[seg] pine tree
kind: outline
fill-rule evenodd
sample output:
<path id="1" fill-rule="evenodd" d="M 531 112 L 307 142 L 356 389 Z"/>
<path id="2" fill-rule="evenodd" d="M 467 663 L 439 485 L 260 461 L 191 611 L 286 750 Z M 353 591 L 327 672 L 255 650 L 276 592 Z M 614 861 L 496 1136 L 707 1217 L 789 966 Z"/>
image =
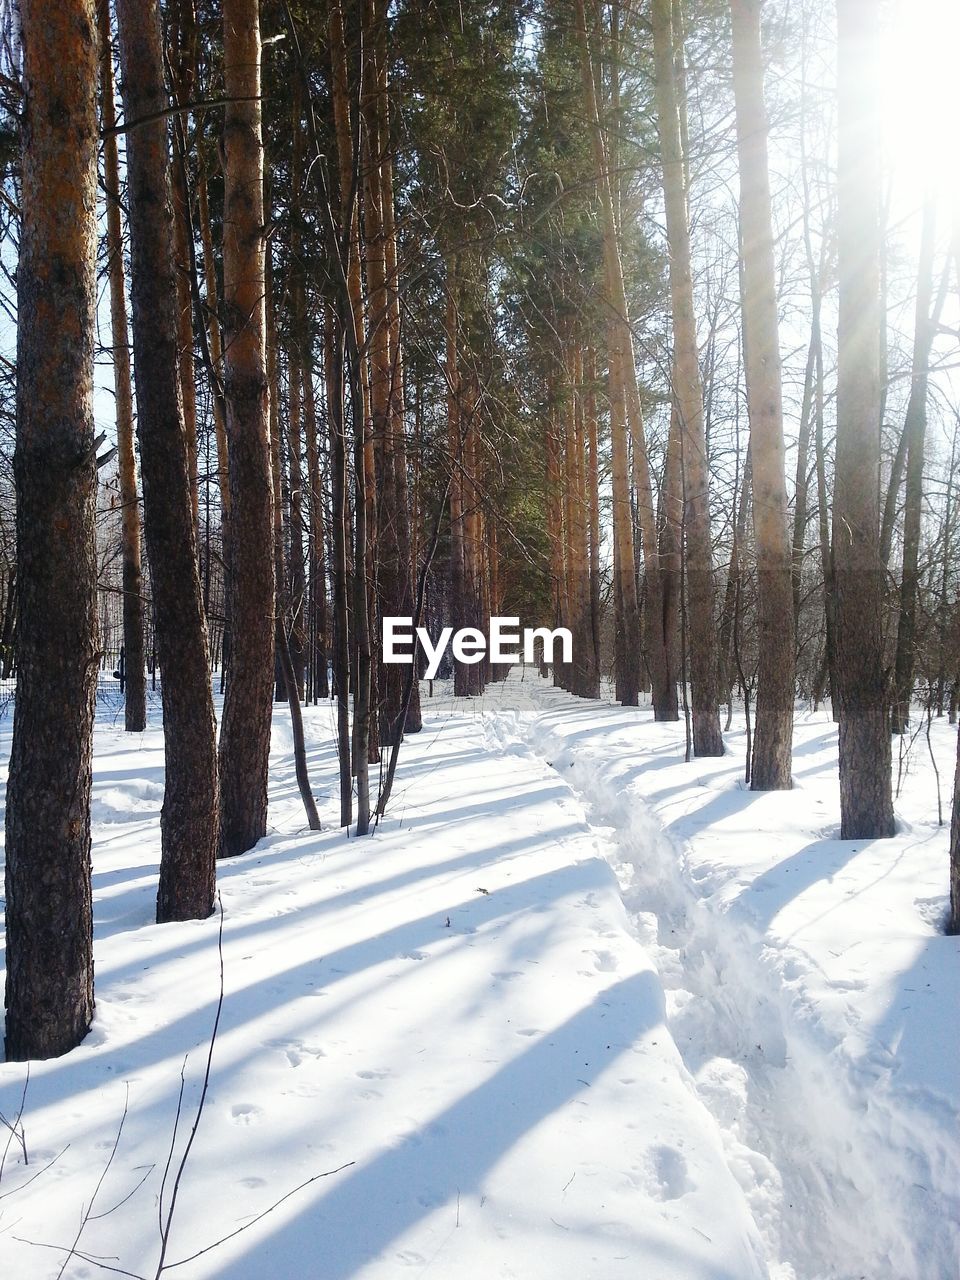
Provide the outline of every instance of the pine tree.
<path id="1" fill-rule="evenodd" d="M 26 0 L 21 5 L 24 93 L 22 136 L 22 214 L 18 276 L 17 433 L 15 460 L 19 610 L 19 665 L 12 748 L 6 798 L 6 1055 L 12 1060 L 58 1056 L 75 1047 L 87 1033 L 93 1014 L 93 962 L 90 811 L 94 706 L 98 664 L 94 535 L 96 472 L 93 415 L 93 361 L 96 299 L 97 33 L 93 0 L 64 0 L 53 7 Z"/>
<path id="2" fill-rule="evenodd" d="M 191 492 L 189 450 L 183 412 L 178 360 L 178 321 L 171 174 L 158 0 L 117 0 L 127 156 L 134 364 L 144 505 L 144 523 L 154 602 L 156 646 L 161 670 L 165 753 L 165 787 L 161 821 L 161 859 L 157 921 L 202 918 L 213 910 L 219 819 L 215 724 Z"/>

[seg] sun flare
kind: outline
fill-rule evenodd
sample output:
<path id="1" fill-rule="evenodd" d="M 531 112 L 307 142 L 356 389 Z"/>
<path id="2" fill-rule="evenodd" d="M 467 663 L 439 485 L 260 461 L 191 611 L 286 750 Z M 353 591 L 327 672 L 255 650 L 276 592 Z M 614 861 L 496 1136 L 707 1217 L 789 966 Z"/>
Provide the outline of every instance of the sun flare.
<path id="1" fill-rule="evenodd" d="M 919 204 L 928 193 L 956 209 L 960 203 L 960 151 L 956 142 L 957 69 L 960 64 L 960 2 L 956 0 L 897 0 L 884 36 L 882 62 L 883 121 L 885 145 L 899 197 Z"/>

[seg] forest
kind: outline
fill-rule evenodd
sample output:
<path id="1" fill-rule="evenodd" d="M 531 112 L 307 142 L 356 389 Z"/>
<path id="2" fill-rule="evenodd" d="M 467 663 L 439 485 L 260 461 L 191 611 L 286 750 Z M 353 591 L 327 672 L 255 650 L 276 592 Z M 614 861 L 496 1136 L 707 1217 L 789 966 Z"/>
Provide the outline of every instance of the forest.
<path id="1" fill-rule="evenodd" d="M 5 1058 L 0 1064 L 0 1268 L 15 1277 L 182 1276 L 564 1280 L 953 1280 L 960 1272 L 960 186 L 955 124 L 960 5 L 938 0 L 0 0 L 0 782 L 3 786 Z"/>

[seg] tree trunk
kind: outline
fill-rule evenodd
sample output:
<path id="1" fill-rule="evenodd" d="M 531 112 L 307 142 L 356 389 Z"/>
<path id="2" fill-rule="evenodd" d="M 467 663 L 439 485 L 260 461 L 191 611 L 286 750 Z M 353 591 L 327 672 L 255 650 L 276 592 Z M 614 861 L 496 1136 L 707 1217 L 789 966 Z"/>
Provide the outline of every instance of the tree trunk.
<path id="1" fill-rule="evenodd" d="M 20 251 L 18 270 L 17 429 L 15 458 L 20 656 L 6 810 L 6 1055 L 9 1060 L 53 1057 L 72 1050 L 87 1034 L 93 1014 L 93 959 L 90 824 L 92 736 L 98 663 L 94 529 L 97 487 L 93 413 L 93 367 L 96 300 L 97 38 L 93 0 L 66 0 L 53 7 L 25 0 L 21 4 L 24 93 Z"/>
<path id="2" fill-rule="evenodd" d="M 412 515 L 408 485 L 405 428 L 404 378 L 401 339 L 401 316 L 397 237 L 395 221 L 393 169 L 390 133 L 389 88 L 387 76 L 386 25 L 386 5 L 380 0 L 380 52 L 384 90 L 381 100 L 380 122 L 383 178 L 382 189 L 387 276 L 391 374 L 391 429 L 395 471 L 397 535 L 401 570 L 401 616 L 413 616 L 418 572 L 418 558 L 412 547 Z M 403 727 L 405 733 L 417 733 L 423 728 L 419 682 L 415 678 L 412 685 Z"/>
<path id="3" fill-rule="evenodd" d="M 231 624 L 220 746 L 220 773 L 222 797 L 221 856 L 245 853 L 265 834 L 274 669 L 275 575 L 273 548 L 273 499 L 269 435 L 266 360 L 263 163 L 260 101 L 249 101 L 260 94 L 260 36 L 258 0 L 224 0 L 225 92 L 231 101 L 225 112 L 224 273 L 224 387 L 227 415 L 230 510 L 226 573 L 227 614 Z"/>
<path id="4" fill-rule="evenodd" d="M 143 732 L 146 724 L 146 687 L 140 521 L 134 442 L 134 419 L 128 324 L 124 278 L 117 137 L 111 131 L 116 123 L 109 0 L 98 0 L 100 48 L 101 118 L 104 137 L 104 183 L 106 198 L 107 237 L 119 478 L 121 510 L 121 546 L 123 599 L 124 695 L 125 729 L 129 732 Z"/>
<path id="5" fill-rule="evenodd" d="M 159 15 L 156 0 L 146 4 L 117 0 L 125 119 L 146 121 L 126 134 L 135 374 L 147 549 L 153 590 L 156 646 L 161 670 L 166 762 L 165 793 L 161 819 L 161 862 L 157 909 L 158 921 L 204 917 L 212 911 L 219 812 L 216 766 L 216 734 L 190 486 L 188 451 L 179 386 L 176 287 L 169 157 Z"/>
<path id="6" fill-rule="evenodd" d="M 342 322 L 353 326 L 347 346 L 350 393 L 360 451 L 361 471 L 356 477 L 363 500 L 363 513 L 356 512 L 355 527 L 356 545 L 363 548 L 363 557 L 357 549 L 356 593 L 354 636 L 356 642 L 358 690 L 361 682 L 365 688 L 364 707 L 354 704 L 354 770 L 358 778 L 358 834 L 365 834 L 369 823 L 360 794 L 368 789 L 365 781 L 361 782 L 360 752 L 371 762 L 379 761 L 378 728 L 372 709 L 376 699 L 376 654 L 369 621 L 376 616 L 376 473 L 367 364 L 357 191 L 360 157 L 355 152 L 350 95 L 350 82 L 342 0 L 331 0 L 328 23 L 331 70 L 331 94 L 340 185 L 341 236 L 348 249 L 344 272 L 350 307 Z M 364 597 L 361 609 L 359 593 L 362 589 Z"/>
<path id="7" fill-rule="evenodd" d="M 382 22 L 372 0 L 363 0 L 364 48 L 361 114 L 364 123 L 363 194 L 369 345 L 369 396 L 372 436 L 379 480 L 376 557 L 379 611 L 384 617 L 401 615 L 404 594 L 402 580 L 410 569 L 401 563 L 398 529 L 397 473 L 394 452 L 390 310 L 388 297 L 383 180 L 382 96 L 386 93 L 385 49 L 380 48 Z M 393 663 L 380 671 L 380 741 L 388 746 L 403 735 L 401 717 L 404 698 L 403 668 Z"/>
<path id="8" fill-rule="evenodd" d="M 304 553 L 303 479 L 302 472 L 302 391 L 301 372 L 296 344 L 292 343 L 288 351 L 288 442 L 289 510 L 289 551 L 290 657 L 300 699 L 304 694 L 307 653 L 306 620 L 306 567 Z"/>
<path id="9" fill-rule="evenodd" d="M 304 424 L 310 497 L 309 514 L 309 613 L 311 686 L 313 701 L 328 698 L 330 692 L 328 675 L 326 569 L 324 513 L 324 489 L 319 460 L 319 449 L 312 348 L 303 324 L 301 331 L 304 350 L 303 373 Z"/>
<path id="10" fill-rule="evenodd" d="M 596 358 L 594 350 L 590 348 L 586 362 L 586 382 L 585 421 L 587 444 L 589 550 L 590 642 L 593 656 L 592 660 L 595 676 L 596 697 L 600 696 L 600 529 L 598 426 L 596 406 Z"/>
<path id="11" fill-rule="evenodd" d="M 733 66 L 740 177 L 740 226 L 743 272 L 742 316 L 745 333 L 746 379 L 752 465 L 753 513 L 758 581 L 759 662 L 751 779 L 752 790 L 790 790 L 796 661 L 790 543 L 788 539 L 778 314 L 767 147 L 768 124 L 764 100 L 760 20 L 761 0 L 731 0 L 733 27 Z"/>
<path id="12" fill-rule="evenodd" d="M 222 341 L 218 297 L 218 288 L 209 210 L 209 204 L 206 177 L 202 173 L 198 185 L 198 203 L 203 259 L 210 356 L 216 373 L 222 378 Z M 217 459 L 217 469 L 220 491 L 222 532 L 225 554 L 230 503 L 228 451 L 225 420 L 220 396 L 213 396 L 213 406 Z"/>
<path id="13" fill-rule="evenodd" d="M 199 532 L 199 491 L 196 388 L 191 288 L 190 283 L 193 270 L 191 241 L 193 236 L 186 154 L 179 146 L 174 148 L 172 174 L 178 329 L 178 361 L 188 453 L 191 498 L 195 530 Z M 176 0 L 167 7 L 170 17 L 168 50 L 172 96 L 178 105 L 183 106 L 190 102 L 194 95 L 197 29 L 193 0 Z M 187 116 L 179 116 L 180 137 L 185 136 Z"/>
<path id="14" fill-rule="evenodd" d="M 675 404 L 671 411 L 660 511 L 658 517 L 659 576 L 660 584 L 659 598 L 648 598 L 645 612 L 648 644 L 648 652 L 651 645 L 649 634 L 651 628 L 658 628 L 658 641 L 662 645 L 666 667 L 665 677 L 660 686 L 653 689 L 655 719 L 661 721 L 676 721 L 680 717 L 677 692 L 680 664 L 679 644 L 681 589 L 681 562 L 683 551 L 683 486 L 681 424 Z"/>
<path id="15" fill-rule="evenodd" d="M 451 625 L 458 629 L 466 625 L 464 551 L 463 478 L 462 468 L 463 452 L 461 401 L 461 381 L 458 356 L 459 336 L 459 311 L 457 303 L 458 284 L 456 263 L 455 259 L 447 262 L 445 324 L 445 362 L 448 462 L 451 469 L 449 493 L 449 588 Z M 454 661 L 454 696 L 465 696 L 469 691 L 466 665 Z"/>
<path id="16" fill-rule="evenodd" d="M 816 362 L 814 343 L 812 336 L 809 344 L 805 372 L 798 435 L 797 458 L 795 477 L 795 501 L 791 547 L 792 561 L 792 584 L 795 645 L 800 646 L 800 618 L 802 599 L 802 580 L 807 521 L 808 517 L 810 428 L 813 420 L 813 408 Z"/>
<path id="17" fill-rule="evenodd" d="M 933 259 L 935 247 L 936 207 L 932 199 L 928 199 L 924 209 L 918 273 L 915 332 L 911 386 L 904 426 L 907 448 L 900 611 L 895 656 L 894 699 L 892 711 L 893 733 L 904 734 L 910 721 L 910 707 L 914 678 L 917 600 L 919 588 L 919 560 L 923 496 L 923 479 L 930 355 L 936 332 L 936 321 L 932 314 L 933 292 Z"/>
<path id="18" fill-rule="evenodd" d="M 280 489 L 282 472 L 280 453 L 280 436 L 278 430 L 271 433 L 271 471 L 273 491 L 273 545 L 277 606 L 275 612 L 275 638 L 276 664 L 286 697 L 290 715 L 296 778 L 309 830 L 320 831 L 320 823 L 309 779 L 297 670 L 288 641 L 282 602 L 288 595 L 285 581 L 283 509 Z M 278 423 L 278 416 L 271 415 L 273 423 Z M 291 374 L 291 393 L 295 384 Z"/>
<path id="19" fill-rule="evenodd" d="M 337 736 L 340 788 L 340 825 L 347 828 L 352 820 L 352 777 L 349 715 L 350 653 L 350 636 L 348 590 L 349 507 L 347 487 L 346 435 L 344 419 L 343 352 L 343 329 L 328 308 L 325 319 L 324 350 L 330 447 L 332 550 L 331 570 L 333 605 L 333 679 L 337 705 Z"/>
<path id="20" fill-rule="evenodd" d="M 713 563 L 709 503 L 709 478 L 704 431 L 703 398 L 698 359 L 679 107 L 676 94 L 671 0 L 652 0 L 651 14 L 656 66 L 656 100 L 660 134 L 670 267 L 669 272 L 674 334 L 675 397 L 681 420 L 689 639 L 691 699 L 694 755 L 703 756 L 723 755 L 723 744 L 718 711 L 718 671 L 714 599 Z"/>
<path id="21" fill-rule="evenodd" d="M 883 571 L 879 558 L 880 333 L 880 187 L 877 43 L 880 20 L 878 0 L 838 0 L 838 250 L 839 310 L 836 467 L 833 518 L 833 542 L 837 662 L 840 725 L 839 756 L 842 839 L 875 838 L 893 835 L 890 744 L 882 633 Z"/>
<path id="22" fill-rule="evenodd" d="M 640 446 L 637 464 L 637 504 L 641 530 L 648 605 L 660 592 L 655 513 L 640 408 L 640 399 L 618 239 L 613 192 L 602 130 L 586 25 L 583 0 L 576 0 L 575 8 L 585 109 L 591 136 L 599 195 L 607 301 L 611 314 L 608 329 L 611 413 L 611 440 L 613 487 L 613 521 L 618 579 L 615 597 L 621 601 L 621 648 L 628 668 L 622 672 L 622 699 L 626 705 L 637 705 L 640 680 L 640 628 L 628 464 L 628 433 Z M 656 632 L 648 655 L 656 705 L 661 701 L 667 676 L 667 663 Z"/>
<path id="23" fill-rule="evenodd" d="M 947 932 L 953 935 L 960 934 L 960 737 L 958 737 L 958 753 L 955 778 L 950 838 L 949 867 L 950 895 L 950 911 Z"/>

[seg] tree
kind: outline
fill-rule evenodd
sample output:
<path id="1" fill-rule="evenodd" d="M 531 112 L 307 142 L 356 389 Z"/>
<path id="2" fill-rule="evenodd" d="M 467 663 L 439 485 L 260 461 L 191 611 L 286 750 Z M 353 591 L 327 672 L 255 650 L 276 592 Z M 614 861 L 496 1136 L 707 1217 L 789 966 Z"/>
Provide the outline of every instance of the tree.
<path id="1" fill-rule="evenodd" d="M 243 853 L 265 834 L 274 670 L 275 561 L 266 354 L 263 164 L 260 92 L 260 36 L 258 0 L 225 0 L 223 12 L 226 107 L 224 127 L 224 382 L 230 498 L 226 588 L 231 631 L 220 745 L 221 825 L 220 850 L 222 857 Z"/>
<path id="2" fill-rule="evenodd" d="M 753 495 L 753 515 L 758 574 L 759 669 L 751 780 L 753 790 L 790 789 L 796 666 L 790 544 L 788 540 L 778 316 L 775 273 L 760 26 L 762 0 L 731 0 L 733 27 L 733 63 L 740 175 L 740 210 L 743 292 L 742 305 Z"/>
<path id="3" fill-rule="evenodd" d="M 18 277 L 18 308 L 16 481 L 20 659 L 6 811 L 6 1052 L 8 1059 L 48 1058 L 71 1050 L 86 1036 L 93 1014 L 93 963 L 90 812 L 93 724 L 98 662 L 94 536 L 96 472 L 93 414 L 97 144 L 97 35 L 93 0 L 66 0 L 54 6 L 23 0 L 20 7 L 24 81 L 22 129 L 22 215 Z"/>
<path id="4" fill-rule="evenodd" d="M 949 852 L 950 907 L 947 931 L 951 934 L 960 934 L 960 736 L 958 736 L 958 754 L 955 779 Z"/>
<path id="5" fill-rule="evenodd" d="M 724 754 L 718 707 L 718 660 L 714 616 L 714 587 L 709 502 L 709 473 L 707 464 L 702 383 L 699 370 L 680 113 L 676 83 L 671 0 L 652 0 L 651 14 L 654 42 L 657 104 L 670 265 L 670 285 L 674 340 L 674 396 L 680 418 L 686 552 L 685 572 L 688 597 L 691 702 L 694 755 L 715 756 Z"/>
<path id="6" fill-rule="evenodd" d="M 914 678 L 917 600 L 920 581 L 919 560 L 923 495 L 923 482 L 930 356 L 937 330 L 938 316 L 933 303 L 933 261 L 935 245 L 936 205 L 929 197 L 924 207 L 918 270 L 915 333 L 911 384 L 903 430 L 906 441 L 906 472 L 900 610 L 896 644 L 892 728 L 895 733 L 904 733 L 909 723 Z"/>
<path id="7" fill-rule="evenodd" d="M 583 0 L 575 0 L 575 15 L 579 43 L 584 104 L 593 145 L 601 218 L 607 302 L 610 310 L 608 332 L 613 498 L 613 522 L 617 569 L 616 593 L 623 664 L 621 694 L 625 705 L 637 705 L 640 680 L 640 632 L 628 466 L 628 427 L 637 446 L 642 489 L 637 493 L 649 600 L 658 589 L 657 542 L 652 492 L 639 414 L 640 405 L 632 337 L 627 306 L 608 159 L 603 138 Z M 660 684 L 666 685 L 666 660 L 661 646 L 654 646 L 649 655 L 655 686 L 655 708 Z M 669 691 L 664 687 L 661 692 L 666 699 Z"/>
<path id="8" fill-rule="evenodd" d="M 124 277 L 118 152 L 115 128 L 116 124 L 109 0 L 98 0 L 97 9 L 100 45 L 101 116 L 104 134 L 104 183 L 106 198 L 108 260 L 121 514 L 121 555 L 122 561 L 125 730 L 129 732 L 142 732 L 146 724 L 146 688 L 140 522 L 134 443 L 134 419 L 127 310 Z"/>
<path id="9" fill-rule="evenodd" d="M 158 0 L 117 0 L 127 156 L 134 364 L 144 503 L 144 523 L 154 602 L 156 646 L 161 670 L 165 753 L 165 789 L 161 820 L 161 861 L 157 921 L 206 917 L 213 909 L 219 817 L 215 723 L 191 494 L 189 458 L 178 371 L 178 322 L 171 183 Z"/>
<path id="10" fill-rule="evenodd" d="M 838 257 L 839 295 L 837 433 L 833 519 L 833 539 L 842 839 L 888 837 L 894 830 L 886 679 L 883 666 L 882 635 L 883 572 L 879 539 L 879 472 L 881 396 L 880 357 L 880 264 L 881 258 L 877 43 L 880 21 L 878 0 L 838 0 Z"/>

